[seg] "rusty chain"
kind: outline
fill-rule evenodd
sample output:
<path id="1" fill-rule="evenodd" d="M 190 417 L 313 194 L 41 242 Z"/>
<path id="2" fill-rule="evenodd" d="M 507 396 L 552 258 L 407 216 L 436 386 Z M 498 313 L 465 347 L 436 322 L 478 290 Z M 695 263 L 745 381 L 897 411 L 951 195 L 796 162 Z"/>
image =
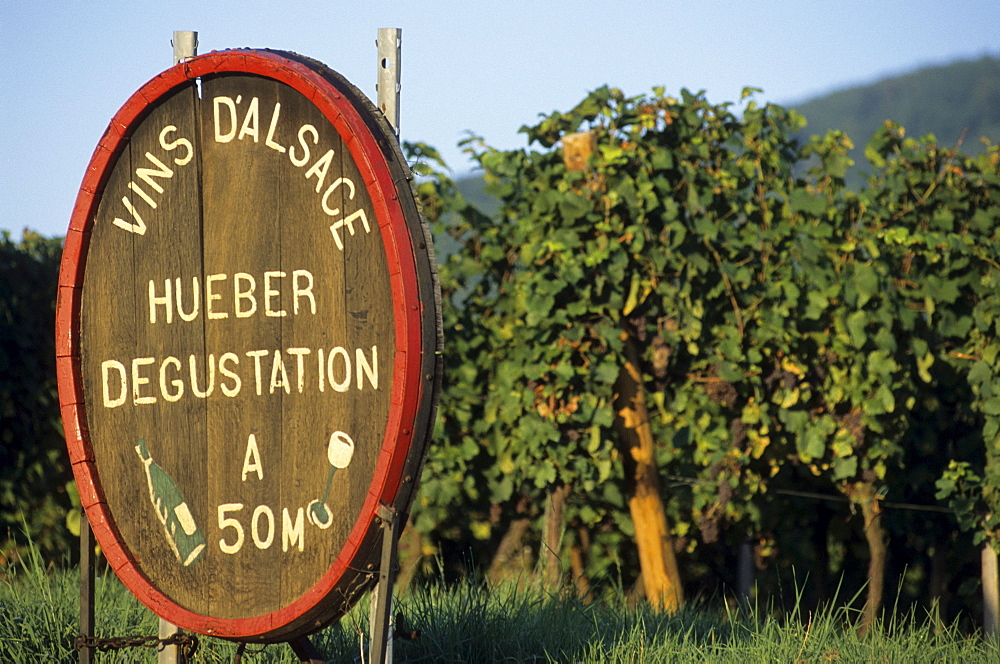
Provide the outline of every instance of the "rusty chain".
<path id="1" fill-rule="evenodd" d="M 133 636 L 102 638 L 82 635 L 76 637 L 74 644 L 74 649 L 92 648 L 104 652 L 114 650 L 137 647 L 155 648 L 159 650 L 175 645 L 180 647 L 182 659 L 185 662 L 193 658 L 199 647 L 199 642 L 196 636 L 184 633 L 179 633 L 163 638 L 152 636 Z"/>

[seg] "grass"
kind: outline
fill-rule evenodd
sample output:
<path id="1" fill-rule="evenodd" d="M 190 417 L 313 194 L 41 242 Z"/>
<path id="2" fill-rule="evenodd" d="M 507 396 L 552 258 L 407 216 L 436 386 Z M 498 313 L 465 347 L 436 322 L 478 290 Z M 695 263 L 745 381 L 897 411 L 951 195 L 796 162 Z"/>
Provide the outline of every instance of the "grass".
<path id="1" fill-rule="evenodd" d="M 857 634 L 856 617 L 844 609 L 830 608 L 805 617 L 781 618 L 762 608 L 734 612 L 703 607 L 686 608 L 674 617 L 655 613 L 646 608 L 629 608 L 624 601 L 584 604 L 572 597 L 510 587 L 488 590 L 470 582 L 423 587 L 396 600 L 395 612 L 403 614 L 408 629 L 419 631 L 418 639 L 394 642 L 396 662 L 486 663 L 490 662 L 579 663 L 703 662 L 745 664 L 752 662 L 901 662 L 1000 662 L 1000 644 L 948 627 L 934 631 L 930 620 L 912 615 L 885 619 L 863 637 Z M 0 577 L 0 662 L 76 662 L 78 657 L 71 644 L 77 633 L 79 582 L 77 570 L 46 570 L 36 556 L 9 568 Z M 156 635 L 158 622 L 113 575 L 97 577 L 96 598 L 98 636 Z M 310 637 L 329 662 L 361 662 L 361 647 L 367 633 L 368 604 L 364 601 L 338 623 Z M 196 662 L 232 662 L 237 645 L 203 636 Z M 275 643 L 263 649 L 247 647 L 245 662 L 297 662 L 289 646 Z M 154 649 L 130 649 L 98 654 L 97 662 L 156 661 Z"/>

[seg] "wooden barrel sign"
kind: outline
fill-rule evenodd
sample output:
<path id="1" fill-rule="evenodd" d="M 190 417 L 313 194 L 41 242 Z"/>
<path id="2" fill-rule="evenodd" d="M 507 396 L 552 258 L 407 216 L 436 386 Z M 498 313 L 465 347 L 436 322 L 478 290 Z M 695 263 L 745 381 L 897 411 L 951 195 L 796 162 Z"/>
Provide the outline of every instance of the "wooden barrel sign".
<path id="1" fill-rule="evenodd" d="M 110 565 L 131 591 L 160 617 L 193 632 L 246 641 L 283 642 L 315 631 L 345 613 L 377 577 L 381 540 L 380 506 L 388 506 L 405 520 L 433 425 L 440 376 L 440 300 L 428 230 L 415 205 L 409 171 L 390 126 L 365 96 L 335 72 L 312 60 L 284 51 L 240 50 L 210 53 L 176 65 L 148 82 L 116 113 L 89 165 L 74 209 L 62 258 L 57 309 L 57 358 L 60 402 L 70 458 L 88 519 Z"/>

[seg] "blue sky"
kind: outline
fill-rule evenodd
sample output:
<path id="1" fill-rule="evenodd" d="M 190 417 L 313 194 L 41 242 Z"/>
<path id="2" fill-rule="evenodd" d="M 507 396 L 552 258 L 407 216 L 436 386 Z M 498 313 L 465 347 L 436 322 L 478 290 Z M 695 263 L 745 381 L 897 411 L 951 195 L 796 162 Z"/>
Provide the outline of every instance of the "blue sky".
<path id="1" fill-rule="evenodd" d="M 0 71 L 0 225 L 18 238 L 25 226 L 51 237 L 64 235 L 83 172 L 107 124 L 124 101 L 145 82 L 170 65 L 172 30 L 198 30 L 201 52 L 241 47 L 289 49 L 325 62 L 373 97 L 376 71 L 375 38 L 379 27 L 403 28 L 401 138 L 438 146 L 457 174 L 470 168 L 455 145 L 471 130 L 499 149 L 525 146 L 517 129 L 544 112 L 569 109 L 591 90 L 607 83 L 636 95 L 661 84 L 673 93 L 683 87 L 706 91 L 711 102 L 734 101 L 745 85 L 764 89 L 761 99 L 789 105 L 819 94 L 930 65 L 1000 54 L 1000 3 L 993 0 L 883 0 L 820 2 L 801 0 L 615 2 L 518 0 L 499 3 L 414 1 L 316 2 L 100 1 L 0 0 L 0 42 L 6 55 Z"/>

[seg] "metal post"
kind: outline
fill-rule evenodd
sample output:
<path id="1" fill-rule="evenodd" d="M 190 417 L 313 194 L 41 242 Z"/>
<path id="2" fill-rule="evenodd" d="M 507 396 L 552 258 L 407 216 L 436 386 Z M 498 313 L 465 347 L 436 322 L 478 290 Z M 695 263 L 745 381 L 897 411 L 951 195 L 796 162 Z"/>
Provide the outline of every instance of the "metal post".
<path id="1" fill-rule="evenodd" d="M 401 28 L 379 28 L 376 42 L 378 54 L 377 105 L 393 128 L 397 136 L 399 135 L 400 75 L 401 64 Z"/>
<path id="2" fill-rule="evenodd" d="M 381 504 L 377 513 L 383 522 L 383 538 L 379 580 L 373 594 L 370 616 L 371 642 L 369 653 L 372 664 L 391 664 L 393 657 L 390 624 L 394 570 L 396 562 L 396 540 L 398 536 L 398 517 L 394 509 Z M 399 135 L 399 118 L 401 67 L 401 28 L 379 28 L 376 44 L 378 56 L 377 105 L 397 135 Z"/>
<path id="3" fill-rule="evenodd" d="M 158 651 L 157 660 L 157 664 L 177 664 L 181 661 L 180 645 L 168 645 L 163 647 Z M 180 629 L 171 623 L 161 618 L 158 627 L 158 638 L 162 640 L 170 637 L 176 634 L 180 633 Z"/>
<path id="4" fill-rule="evenodd" d="M 93 637 L 95 629 L 94 594 L 95 575 L 94 568 L 94 539 L 86 513 L 81 508 L 80 527 L 80 574 L 81 578 L 80 595 L 80 636 L 85 637 Z M 88 646 L 80 647 L 79 664 L 94 664 L 94 648 Z"/>
<path id="5" fill-rule="evenodd" d="M 392 594 L 396 560 L 396 543 L 398 536 L 398 515 L 394 509 L 385 505 L 380 505 L 378 515 L 382 521 L 383 533 L 382 551 L 379 574 L 379 580 L 373 595 L 371 615 L 371 636 L 370 659 L 371 664 L 392 664 L 392 635 L 389 627 L 392 602 Z"/>
<path id="6" fill-rule="evenodd" d="M 174 31 L 172 40 L 174 65 L 197 55 L 197 32 L 191 31 Z M 182 660 L 181 645 L 169 645 L 158 651 L 157 664 L 177 664 Z M 161 618 L 158 627 L 158 637 L 162 640 L 178 634 L 181 630 L 171 623 Z"/>
<path id="7" fill-rule="evenodd" d="M 172 40 L 173 50 L 173 65 L 194 57 L 198 54 L 197 53 L 198 40 L 196 31 L 174 31 Z"/>

